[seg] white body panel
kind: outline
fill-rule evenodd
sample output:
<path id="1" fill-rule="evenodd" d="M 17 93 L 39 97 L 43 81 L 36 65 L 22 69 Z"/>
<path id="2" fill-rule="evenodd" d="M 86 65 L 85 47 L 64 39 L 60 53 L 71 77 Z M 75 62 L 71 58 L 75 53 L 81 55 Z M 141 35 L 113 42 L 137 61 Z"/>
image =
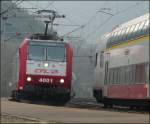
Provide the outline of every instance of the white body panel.
<path id="1" fill-rule="evenodd" d="M 146 72 L 146 81 L 148 86 L 147 89 L 147 97 L 149 97 L 150 95 L 149 75 L 149 42 L 148 38 L 146 39 L 144 39 L 139 42 L 135 42 L 134 44 L 129 44 L 131 45 L 124 46 L 110 50 L 104 52 L 104 66 L 106 61 L 110 62 L 109 63 L 109 67 L 107 68 L 112 68 L 124 66 L 129 65 L 133 65 L 143 63 L 147 63 Z M 97 60 L 97 66 L 95 68 L 95 74 L 94 72 L 95 78 L 95 83 L 94 87 L 95 89 L 99 88 L 104 87 L 105 70 L 105 66 L 102 67 L 104 68 L 100 68 L 100 55 L 101 51 L 102 51 L 107 48 L 105 47 L 105 45 L 103 49 L 98 49 L 97 51 L 98 55 Z M 129 51 L 128 55 L 125 55 L 125 51 L 127 50 Z M 104 92 L 103 96 L 107 96 L 107 92 Z M 103 91 L 107 91 L 106 89 Z M 106 85 L 105 88 L 107 88 Z"/>
<path id="2" fill-rule="evenodd" d="M 42 75 L 57 76 L 66 76 L 66 62 L 55 62 L 49 61 L 43 62 L 45 61 L 39 61 L 27 60 L 26 74 L 37 75 Z M 46 67 L 43 65 L 46 63 L 48 63 L 48 66 Z"/>
<path id="3" fill-rule="evenodd" d="M 108 67 L 109 69 L 113 68 L 117 68 L 125 66 L 143 64 L 143 62 L 146 66 L 145 67 L 146 73 L 146 77 L 145 81 L 139 83 L 147 83 L 147 97 L 150 97 L 150 91 L 149 72 L 149 35 L 147 34 L 143 34 L 124 40 L 125 41 L 120 40 L 119 43 L 117 40 L 116 44 L 111 45 L 109 44 L 109 45 L 106 43 L 110 43 L 116 40 L 112 39 L 111 40 L 111 42 L 107 39 L 109 39 L 110 36 L 116 37 L 117 35 L 113 36 L 115 35 L 113 33 L 123 29 L 123 28 L 127 28 L 132 25 L 134 24 L 135 25 L 138 23 L 143 24 L 140 22 L 147 20 L 148 20 L 148 23 L 147 28 L 149 24 L 149 13 L 142 16 L 132 20 L 120 25 L 114 29 L 110 32 L 106 34 L 100 43 L 101 45 L 98 49 L 97 47 L 96 53 L 98 54 L 97 59 L 97 65 L 95 66 L 95 70 L 94 74 L 95 82 L 94 89 L 107 88 L 105 84 L 104 85 L 105 79 L 105 75 L 106 69 L 105 65 L 107 61 L 108 63 Z M 100 55 L 103 50 L 104 54 L 104 60 L 103 67 L 100 67 L 100 62 L 101 60 Z M 104 92 L 103 96 L 107 96 L 107 92 Z M 123 36 L 126 34 L 122 35 L 118 34 L 121 36 Z M 106 44 L 107 45 L 107 49 L 106 46 Z M 104 42 L 103 44 L 101 43 Z M 113 84 L 116 85 L 118 84 Z"/>
<path id="4" fill-rule="evenodd" d="M 123 48 L 117 48 L 109 51 L 110 55 L 110 59 L 109 62 L 110 60 L 109 66 L 110 68 L 122 66 L 133 64 L 145 63 L 149 61 L 149 42 L 146 40 L 141 40 L 140 42 L 130 45 L 122 47 Z M 129 52 L 128 55 L 125 55 L 125 53 L 128 49 Z"/>

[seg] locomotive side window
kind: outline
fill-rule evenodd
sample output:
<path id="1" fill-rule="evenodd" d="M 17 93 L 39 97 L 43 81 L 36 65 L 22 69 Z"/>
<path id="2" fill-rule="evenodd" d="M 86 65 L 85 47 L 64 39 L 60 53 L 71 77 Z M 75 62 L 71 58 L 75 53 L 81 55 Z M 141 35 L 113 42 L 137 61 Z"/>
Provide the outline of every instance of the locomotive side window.
<path id="1" fill-rule="evenodd" d="M 57 46 L 58 47 L 54 46 L 51 46 L 47 47 L 47 60 L 61 61 L 67 61 L 65 60 L 66 56 L 65 47 L 61 47 Z"/>
<path id="2" fill-rule="evenodd" d="M 29 49 L 28 53 L 29 51 L 28 58 L 30 60 L 45 60 L 45 51 L 44 47 L 40 46 L 32 45 L 29 46 Z"/>

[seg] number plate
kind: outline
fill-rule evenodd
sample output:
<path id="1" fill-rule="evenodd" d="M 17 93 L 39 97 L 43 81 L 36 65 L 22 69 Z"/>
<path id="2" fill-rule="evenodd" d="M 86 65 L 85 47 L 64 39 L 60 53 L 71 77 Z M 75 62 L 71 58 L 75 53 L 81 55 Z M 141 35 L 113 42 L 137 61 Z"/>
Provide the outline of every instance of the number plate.
<path id="1" fill-rule="evenodd" d="M 44 82 L 49 83 L 50 81 L 50 79 L 48 78 L 41 78 L 40 77 L 39 82 Z"/>

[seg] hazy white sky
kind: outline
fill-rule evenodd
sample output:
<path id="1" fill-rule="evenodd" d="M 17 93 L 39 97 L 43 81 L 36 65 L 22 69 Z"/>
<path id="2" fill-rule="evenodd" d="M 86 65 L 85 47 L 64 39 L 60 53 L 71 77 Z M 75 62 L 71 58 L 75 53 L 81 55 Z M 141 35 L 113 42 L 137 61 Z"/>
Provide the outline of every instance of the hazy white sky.
<path id="1" fill-rule="evenodd" d="M 111 29 L 117 25 L 144 14 L 149 12 L 149 5 L 148 1 L 27 1 L 29 2 L 25 1 L 20 5 L 23 7 L 31 8 L 30 7 L 41 9 L 50 9 L 55 10 L 60 14 L 65 14 L 67 18 L 63 19 L 58 19 L 55 22 L 57 23 L 71 25 L 83 25 L 87 24 L 84 28 L 75 32 L 69 35 L 74 36 L 81 36 L 81 37 L 89 42 L 95 42 L 99 40 L 100 36 L 106 32 L 110 31 Z M 70 26 L 72 27 L 66 26 L 57 26 L 53 27 L 57 30 L 60 35 L 66 34 L 76 28 L 78 27 L 76 27 Z M 102 9 L 106 9 L 104 8 L 108 9 L 103 11 L 110 13 L 115 15 L 112 18 L 110 15 L 99 12 L 97 11 L 101 9 Z M 37 10 L 32 10 L 35 11 Z"/>

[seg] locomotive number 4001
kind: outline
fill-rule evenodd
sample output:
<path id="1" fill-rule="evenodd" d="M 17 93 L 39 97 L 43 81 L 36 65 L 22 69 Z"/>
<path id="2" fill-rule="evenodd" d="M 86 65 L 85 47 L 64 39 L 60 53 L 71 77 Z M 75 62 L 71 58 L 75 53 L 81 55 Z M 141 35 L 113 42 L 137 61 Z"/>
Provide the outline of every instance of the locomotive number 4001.
<path id="1" fill-rule="evenodd" d="M 48 83 L 52 81 L 48 78 L 41 78 L 40 77 L 39 82 L 47 82 Z"/>

